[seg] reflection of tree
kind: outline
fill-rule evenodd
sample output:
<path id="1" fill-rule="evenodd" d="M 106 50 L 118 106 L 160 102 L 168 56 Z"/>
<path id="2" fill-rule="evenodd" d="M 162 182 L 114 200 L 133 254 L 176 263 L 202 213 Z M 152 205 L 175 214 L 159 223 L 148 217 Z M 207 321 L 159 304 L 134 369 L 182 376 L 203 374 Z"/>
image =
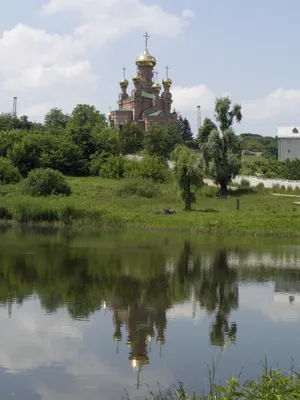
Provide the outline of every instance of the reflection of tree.
<path id="1" fill-rule="evenodd" d="M 213 257 L 209 254 L 205 259 L 189 241 L 184 242 L 181 252 L 178 246 L 168 253 L 165 249 L 169 245 L 166 241 L 159 246 L 148 243 L 141 244 L 137 241 L 126 246 L 116 237 L 116 247 L 112 247 L 114 236 L 106 244 L 92 247 L 76 235 L 53 240 L 53 236 L 34 235 L 34 241 L 22 246 L 15 251 L 8 251 L 3 244 L 0 253 L 0 303 L 10 307 L 15 302 L 21 303 L 28 297 L 34 293 L 38 294 L 43 308 L 50 313 L 66 307 L 71 317 L 78 319 L 87 319 L 93 313 L 100 309 L 104 301 L 113 310 L 115 327 L 114 337 L 117 343 L 122 340 L 122 326 L 127 330 L 130 362 L 138 368 L 149 361 L 149 347 L 153 338 L 161 347 L 165 342 L 165 332 L 167 324 L 166 312 L 173 305 L 189 300 L 193 293 L 201 306 L 215 316 L 211 329 L 211 343 L 223 346 L 228 339 L 235 340 L 236 326 L 228 322 L 231 310 L 238 306 L 237 274 L 228 267 L 226 251 L 220 251 Z M 165 270 L 169 259 L 173 259 L 171 271 Z M 24 233 L 24 241 L 28 235 Z"/>

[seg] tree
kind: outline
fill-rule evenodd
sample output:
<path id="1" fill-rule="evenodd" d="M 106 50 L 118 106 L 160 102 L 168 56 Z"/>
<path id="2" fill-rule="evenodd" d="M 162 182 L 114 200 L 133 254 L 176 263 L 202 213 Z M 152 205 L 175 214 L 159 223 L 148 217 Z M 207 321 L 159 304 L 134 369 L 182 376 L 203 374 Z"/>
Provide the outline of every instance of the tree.
<path id="1" fill-rule="evenodd" d="M 222 133 L 231 128 L 235 120 L 240 123 L 242 119 L 241 106 L 242 105 L 234 104 L 232 107 L 232 109 L 230 109 L 232 103 L 229 97 L 224 97 L 222 98 L 218 98 L 215 103 L 215 117 L 217 121 L 218 122 L 219 122 L 220 129 Z"/>
<path id="2" fill-rule="evenodd" d="M 149 129 L 145 134 L 144 143 L 144 148 L 148 154 L 160 157 L 165 159 L 169 157 L 171 152 L 176 148 L 174 147 L 182 141 L 177 126 L 171 122 L 165 125 L 159 124 L 152 124 Z"/>
<path id="3" fill-rule="evenodd" d="M 67 124 L 67 133 L 71 135 L 74 142 L 81 147 L 85 158 L 88 159 L 97 150 L 93 134 L 94 132 L 99 131 L 106 128 L 106 118 L 104 114 L 102 114 L 93 106 L 82 104 L 84 105 L 80 104 L 75 107 Z"/>
<path id="4" fill-rule="evenodd" d="M 190 149 L 185 146 L 178 146 L 172 154 L 172 157 L 175 162 L 174 171 L 175 178 L 178 183 L 181 190 L 181 194 L 183 199 L 185 203 L 185 210 L 190 212 L 191 208 L 192 202 L 195 202 L 195 195 L 193 191 L 192 193 L 192 188 L 200 188 L 203 184 L 203 176 L 201 166 L 201 161 L 198 155 L 194 151 Z"/>
<path id="5" fill-rule="evenodd" d="M 62 110 L 57 108 L 52 108 L 45 116 L 44 123 L 46 127 L 52 128 L 65 129 L 70 119 L 70 115 L 64 114 Z"/>
<path id="6" fill-rule="evenodd" d="M 217 129 L 213 129 L 210 133 L 205 142 L 200 142 L 200 148 L 203 154 L 207 174 L 221 187 L 221 195 L 226 196 L 228 192 L 227 185 L 239 173 L 241 166 L 241 153 L 240 139 L 236 136 L 232 127 L 234 120 L 240 122 L 242 118 L 241 109 L 241 105 L 233 105 L 232 109 L 230 109 L 231 103 L 230 98 L 226 97 L 225 98 L 217 99 L 215 106 L 216 119 L 220 125 L 220 131 Z"/>
<path id="7" fill-rule="evenodd" d="M 208 118 L 205 118 L 203 124 L 199 129 L 198 136 L 198 140 L 200 144 L 203 143 L 207 142 L 209 136 L 212 131 L 217 128 L 216 124 Z"/>
<path id="8" fill-rule="evenodd" d="M 120 141 L 120 148 L 121 152 L 123 155 L 130 154 L 135 154 L 141 150 L 142 150 L 143 146 L 144 134 L 142 130 L 137 127 L 134 123 L 127 123 L 129 124 L 125 124 L 124 129 L 120 131 L 119 135 Z"/>
<path id="9" fill-rule="evenodd" d="M 178 120 L 179 124 L 180 133 L 183 144 L 184 143 L 188 142 L 193 141 L 193 135 L 189 121 L 188 122 L 187 118 L 183 118 L 181 115 Z"/>

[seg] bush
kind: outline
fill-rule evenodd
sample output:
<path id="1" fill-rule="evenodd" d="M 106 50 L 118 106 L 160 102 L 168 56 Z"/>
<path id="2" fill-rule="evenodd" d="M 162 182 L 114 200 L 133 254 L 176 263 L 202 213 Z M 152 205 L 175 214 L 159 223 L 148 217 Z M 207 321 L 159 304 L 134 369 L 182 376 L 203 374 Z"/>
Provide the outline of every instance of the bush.
<path id="1" fill-rule="evenodd" d="M 144 155 L 142 160 L 140 161 L 133 159 L 134 160 L 129 160 L 125 163 L 124 168 L 124 176 L 130 179 L 137 178 L 146 179 L 150 179 L 156 182 L 162 183 L 166 181 L 168 177 L 168 166 L 159 159 L 158 157 L 154 156 Z"/>
<path id="2" fill-rule="evenodd" d="M 240 186 L 243 187 L 250 187 L 250 181 L 246 179 L 243 178 L 241 181 Z"/>
<path id="3" fill-rule="evenodd" d="M 30 172 L 27 178 L 24 182 L 23 187 L 23 194 L 34 196 L 64 195 L 69 196 L 71 193 L 71 187 L 66 181 L 63 175 L 59 172 L 48 168 L 49 169 L 37 169 Z"/>
<path id="4" fill-rule="evenodd" d="M 121 156 L 111 156 L 106 159 L 106 160 L 100 167 L 99 175 L 104 178 L 116 179 L 120 179 L 124 177 L 124 174 L 125 164 L 128 160 Z"/>
<path id="5" fill-rule="evenodd" d="M 127 182 L 122 186 L 116 189 L 115 192 L 117 196 L 135 196 L 147 198 L 152 198 L 158 195 L 160 190 L 159 189 L 158 185 L 151 181 L 147 180 L 134 179 Z"/>
<path id="6" fill-rule="evenodd" d="M 3 184 L 13 184 L 18 183 L 21 179 L 22 178 L 18 168 L 16 168 L 10 160 L 6 158 L 0 157 L 0 183 Z"/>

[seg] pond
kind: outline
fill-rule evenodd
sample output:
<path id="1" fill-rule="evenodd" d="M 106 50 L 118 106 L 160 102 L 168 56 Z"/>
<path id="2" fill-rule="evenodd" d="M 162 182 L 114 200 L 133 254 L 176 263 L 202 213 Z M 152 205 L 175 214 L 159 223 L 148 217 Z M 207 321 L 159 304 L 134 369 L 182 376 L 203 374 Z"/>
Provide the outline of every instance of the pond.
<path id="1" fill-rule="evenodd" d="M 166 389 L 180 380 L 191 390 L 200 392 L 207 390 L 209 370 L 216 366 L 216 382 L 223 382 L 229 375 L 242 373 L 242 379 L 257 378 L 266 358 L 270 366 L 278 366 L 286 372 L 293 364 L 297 370 L 300 360 L 300 246 L 293 240 L 241 237 L 219 237 L 157 232 L 83 232 L 68 230 L 15 228 L 1 227 L 0 260 L 0 399 L 45 400 L 119 400 L 128 393 L 131 399 L 143 399 L 151 389 L 156 390 L 158 383 Z"/>

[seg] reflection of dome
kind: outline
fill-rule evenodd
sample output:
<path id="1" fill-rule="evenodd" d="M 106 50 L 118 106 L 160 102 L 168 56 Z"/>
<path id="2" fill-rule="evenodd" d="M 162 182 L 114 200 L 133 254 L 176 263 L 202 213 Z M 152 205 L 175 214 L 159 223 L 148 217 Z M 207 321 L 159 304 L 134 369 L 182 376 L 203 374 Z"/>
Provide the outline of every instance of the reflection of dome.
<path id="1" fill-rule="evenodd" d="M 135 358 L 131 359 L 131 363 L 132 367 L 138 370 L 143 366 L 149 364 L 149 358 L 147 356 L 143 356 L 141 357 L 133 357 Z"/>
<path id="2" fill-rule="evenodd" d="M 166 344 L 165 343 L 165 339 L 164 335 L 158 335 L 157 338 L 157 344 L 162 345 Z"/>
<path id="3" fill-rule="evenodd" d="M 155 67 L 156 63 L 156 59 L 152 56 L 149 54 L 148 49 L 144 49 L 146 50 L 136 59 L 136 64 L 139 66 L 144 66 Z"/>
<path id="4" fill-rule="evenodd" d="M 122 78 L 120 81 L 120 86 L 123 87 L 128 87 L 129 83 L 127 79 L 126 78 Z"/>
<path id="5" fill-rule="evenodd" d="M 115 333 L 113 337 L 114 337 L 114 341 L 118 342 L 122 341 L 122 334 L 120 333 Z"/>
<path id="6" fill-rule="evenodd" d="M 170 87 L 172 84 L 172 80 L 168 77 L 167 77 L 163 79 L 162 83 L 165 87 L 166 86 Z"/>
<path id="7" fill-rule="evenodd" d="M 152 86 L 153 91 L 155 91 L 160 92 L 161 88 L 161 86 L 158 82 L 154 82 Z"/>

